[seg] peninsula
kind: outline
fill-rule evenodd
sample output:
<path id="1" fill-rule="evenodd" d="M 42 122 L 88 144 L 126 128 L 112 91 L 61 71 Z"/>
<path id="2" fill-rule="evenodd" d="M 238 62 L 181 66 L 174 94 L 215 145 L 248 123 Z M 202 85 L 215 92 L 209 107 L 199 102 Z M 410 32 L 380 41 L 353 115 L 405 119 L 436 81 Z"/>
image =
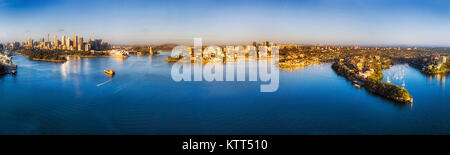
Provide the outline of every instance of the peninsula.
<path id="1" fill-rule="evenodd" d="M 290 45 L 280 45 L 280 55 L 279 68 L 285 70 L 290 70 L 302 68 L 306 66 L 322 63 L 333 63 L 332 67 L 338 75 L 343 76 L 354 84 L 357 88 L 361 87 L 365 88 L 368 92 L 375 94 L 394 101 L 398 103 L 411 103 L 413 99 L 406 89 L 390 83 L 386 83 L 381 81 L 383 77 L 382 70 L 387 69 L 394 64 L 407 64 L 419 70 L 426 75 L 445 74 L 450 73 L 450 64 L 447 60 L 450 51 L 446 49 L 434 48 L 416 48 L 368 47 L 362 48 L 357 46 L 353 47 L 313 45 L 315 46 Z"/>
<path id="2" fill-rule="evenodd" d="M 364 87 L 367 91 L 394 101 L 398 103 L 412 103 L 413 99 L 406 89 L 393 84 L 387 83 L 381 81 L 383 77 L 382 69 L 386 69 L 390 68 L 391 64 L 391 60 L 388 58 L 383 58 L 379 56 L 367 55 L 363 55 L 361 56 L 350 56 L 343 59 L 340 59 L 334 63 L 333 63 L 332 67 L 338 75 L 344 76 L 348 80 L 353 82 L 356 86 L 360 86 Z"/>

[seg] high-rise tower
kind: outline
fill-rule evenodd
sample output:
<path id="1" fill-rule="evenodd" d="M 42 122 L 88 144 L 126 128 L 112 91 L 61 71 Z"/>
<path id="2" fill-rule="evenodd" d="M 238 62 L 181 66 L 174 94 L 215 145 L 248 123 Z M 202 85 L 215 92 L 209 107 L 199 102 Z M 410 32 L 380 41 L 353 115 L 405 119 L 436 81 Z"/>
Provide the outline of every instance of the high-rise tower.
<path id="1" fill-rule="evenodd" d="M 78 50 L 81 51 L 84 49 L 83 42 L 83 37 L 80 37 L 78 43 Z"/>
<path id="2" fill-rule="evenodd" d="M 61 43 L 63 47 L 67 47 L 66 42 L 66 37 L 64 34 L 61 39 Z"/>
<path id="3" fill-rule="evenodd" d="M 56 34 L 54 37 L 54 45 L 55 47 L 53 48 L 57 49 L 59 45 L 58 39 Z"/>
<path id="4" fill-rule="evenodd" d="M 78 43 L 78 39 L 77 35 L 74 35 L 73 40 L 73 47 L 76 51 L 78 48 L 77 49 L 78 45 L 77 47 Z"/>

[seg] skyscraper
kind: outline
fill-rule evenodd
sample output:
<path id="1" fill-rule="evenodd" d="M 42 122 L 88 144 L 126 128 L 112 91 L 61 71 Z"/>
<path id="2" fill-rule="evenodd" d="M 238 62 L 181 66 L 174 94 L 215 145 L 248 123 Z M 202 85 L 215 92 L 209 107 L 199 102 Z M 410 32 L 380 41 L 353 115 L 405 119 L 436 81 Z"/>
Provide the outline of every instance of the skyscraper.
<path id="1" fill-rule="evenodd" d="M 70 43 L 70 38 L 68 38 L 70 37 L 66 38 L 65 42 L 66 40 L 66 49 L 70 49 L 71 44 Z"/>
<path id="2" fill-rule="evenodd" d="M 76 42 L 78 42 L 78 38 L 77 35 L 74 35 L 73 40 L 73 47 L 76 51 L 78 48 L 77 47 L 78 43 Z"/>
<path id="3" fill-rule="evenodd" d="M 83 44 L 83 37 L 80 37 L 79 39 L 78 46 L 78 50 L 81 51 L 84 49 Z"/>
<path id="4" fill-rule="evenodd" d="M 54 45 L 55 47 L 53 48 L 57 49 L 59 45 L 58 38 L 57 40 L 57 35 L 55 35 L 54 38 Z"/>
<path id="5" fill-rule="evenodd" d="M 68 46 L 65 44 L 67 43 L 66 41 L 66 37 L 64 34 L 61 39 L 61 41 L 63 48 Z"/>
<path id="6" fill-rule="evenodd" d="M 27 45 L 27 46 L 32 47 L 33 45 L 33 40 L 31 39 L 29 39 Z"/>
<path id="7" fill-rule="evenodd" d="M 91 44 L 87 43 L 85 46 L 85 49 L 83 50 L 88 51 L 91 49 Z"/>

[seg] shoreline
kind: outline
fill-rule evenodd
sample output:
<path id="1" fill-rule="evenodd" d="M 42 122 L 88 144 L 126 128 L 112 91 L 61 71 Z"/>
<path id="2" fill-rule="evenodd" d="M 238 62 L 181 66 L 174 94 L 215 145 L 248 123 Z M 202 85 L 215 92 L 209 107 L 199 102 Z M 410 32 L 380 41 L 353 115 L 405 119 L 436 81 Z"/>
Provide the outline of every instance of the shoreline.
<path id="1" fill-rule="evenodd" d="M 73 55 L 63 55 L 63 57 L 71 57 L 88 58 L 105 57 L 121 58 L 122 59 L 128 58 L 128 56 L 124 57 L 125 56 L 113 56 L 107 55 L 93 56 L 89 56 Z M 21 53 L 15 53 L 23 56 L 25 56 L 27 59 L 37 61 L 52 62 L 63 63 L 69 60 L 57 60 L 47 59 L 33 58 L 29 58 L 28 56 Z"/>
<path id="2" fill-rule="evenodd" d="M 100 57 L 98 58 L 102 57 L 106 57 L 119 58 L 128 58 L 128 56 L 112 56 L 108 55 L 94 56 L 87 56 L 73 55 L 64 55 L 67 57 L 73 57 L 88 58 L 95 58 Z"/>
<path id="3" fill-rule="evenodd" d="M 43 59 L 33 58 L 30 60 L 39 61 L 52 62 L 63 63 L 67 61 L 68 60 L 57 60 Z"/>

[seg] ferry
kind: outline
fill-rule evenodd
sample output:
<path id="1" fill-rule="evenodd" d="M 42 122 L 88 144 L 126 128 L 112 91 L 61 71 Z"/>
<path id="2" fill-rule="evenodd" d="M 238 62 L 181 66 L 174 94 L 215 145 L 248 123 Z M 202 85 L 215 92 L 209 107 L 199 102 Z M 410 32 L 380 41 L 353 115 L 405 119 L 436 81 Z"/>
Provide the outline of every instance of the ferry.
<path id="1" fill-rule="evenodd" d="M 111 76 L 115 75 L 115 71 L 113 70 L 104 70 L 104 73 L 110 75 Z"/>

